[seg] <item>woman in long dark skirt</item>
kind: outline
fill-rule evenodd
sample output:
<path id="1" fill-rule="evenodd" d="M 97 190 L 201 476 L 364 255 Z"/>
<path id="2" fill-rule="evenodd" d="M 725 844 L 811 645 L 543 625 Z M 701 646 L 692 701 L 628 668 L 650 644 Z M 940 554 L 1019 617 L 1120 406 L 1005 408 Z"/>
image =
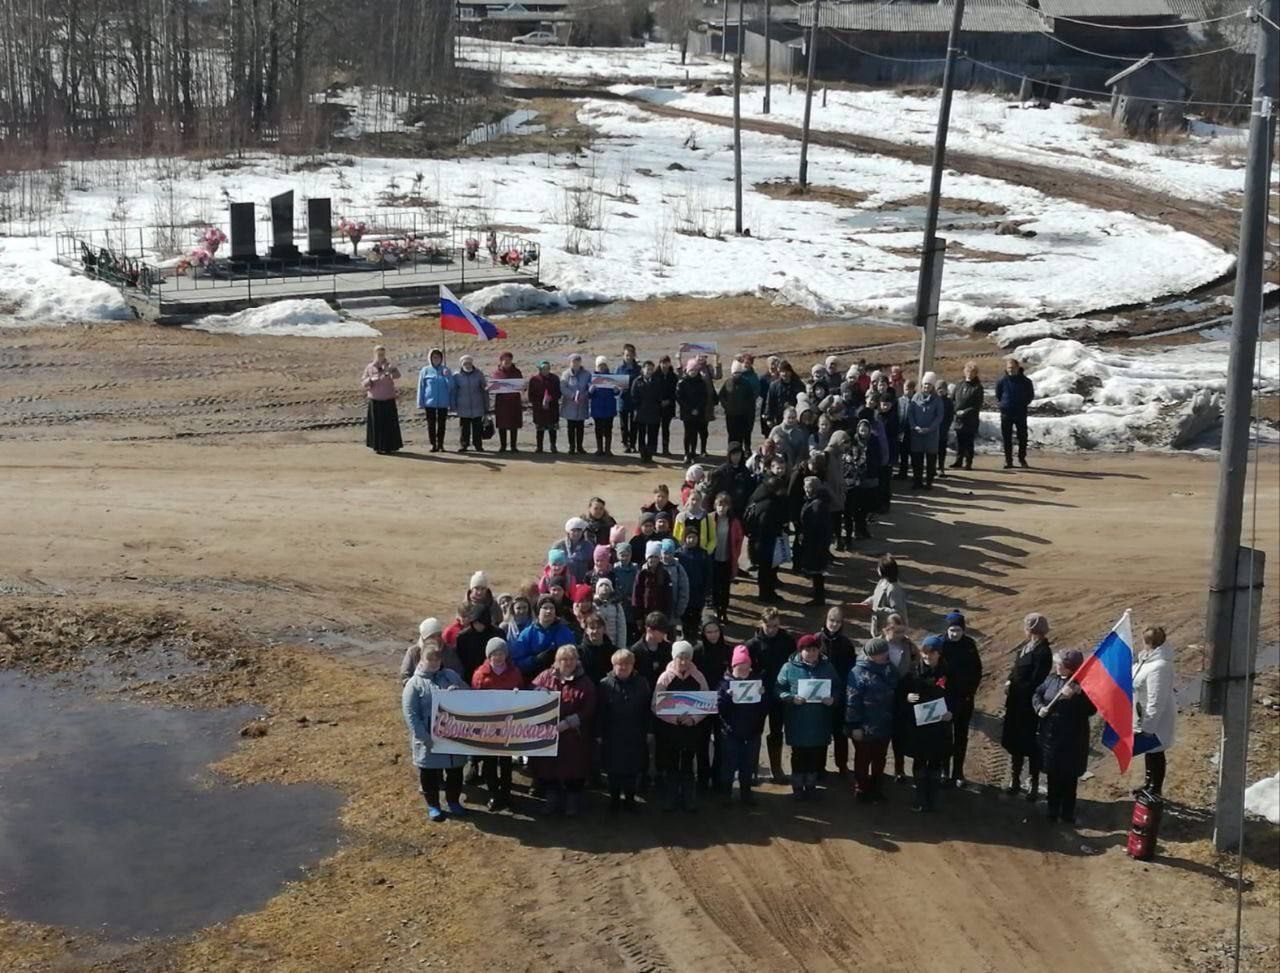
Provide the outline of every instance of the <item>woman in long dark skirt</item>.
<path id="1" fill-rule="evenodd" d="M 1012 758 L 1011 782 L 1006 792 L 1012 795 L 1021 792 L 1023 763 L 1029 761 L 1030 785 L 1027 799 L 1033 803 L 1039 798 L 1041 767 L 1038 731 L 1039 718 L 1031 700 L 1036 689 L 1048 676 L 1052 668 L 1052 651 L 1048 640 L 1049 624 L 1046 616 L 1032 612 L 1023 619 L 1026 639 L 1014 652 L 1012 667 L 1006 682 L 1006 703 L 1000 743 Z"/>
<path id="2" fill-rule="evenodd" d="M 362 384 L 368 400 L 366 427 L 366 445 L 380 455 L 399 451 L 403 446 L 398 417 L 395 381 L 401 374 L 397 366 L 387 361 L 386 348 L 380 345 L 375 347 L 375 359 L 367 365 L 362 378 Z"/>

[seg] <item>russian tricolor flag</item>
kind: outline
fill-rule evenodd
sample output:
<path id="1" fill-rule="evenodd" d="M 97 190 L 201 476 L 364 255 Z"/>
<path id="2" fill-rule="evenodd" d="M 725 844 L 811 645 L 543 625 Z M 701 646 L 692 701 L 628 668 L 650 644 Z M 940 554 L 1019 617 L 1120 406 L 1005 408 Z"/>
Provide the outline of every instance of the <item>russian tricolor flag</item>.
<path id="1" fill-rule="evenodd" d="M 485 340 L 507 338 L 507 332 L 466 308 L 446 286 L 440 285 L 440 325 L 442 330 L 475 336 Z"/>
<path id="2" fill-rule="evenodd" d="M 1102 741 L 1115 755 L 1121 772 L 1126 772 L 1134 754 L 1132 666 L 1133 662 L 1133 641 L 1129 611 L 1127 611 L 1073 676 L 1106 722 Z"/>

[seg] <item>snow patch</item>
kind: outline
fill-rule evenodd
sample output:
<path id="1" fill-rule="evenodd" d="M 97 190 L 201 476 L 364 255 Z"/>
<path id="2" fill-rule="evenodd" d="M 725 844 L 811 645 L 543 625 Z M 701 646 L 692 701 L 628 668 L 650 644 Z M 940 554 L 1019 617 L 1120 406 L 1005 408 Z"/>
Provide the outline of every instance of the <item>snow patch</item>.
<path id="1" fill-rule="evenodd" d="M 817 315 L 827 316 L 839 313 L 839 308 L 815 292 L 800 279 L 791 276 L 776 292 L 771 303 L 775 307 L 791 306 L 804 308 Z"/>
<path id="2" fill-rule="evenodd" d="M 345 319 L 325 302 L 317 299 L 280 301 L 229 315 L 211 315 L 183 327 L 218 334 L 249 336 L 263 335 L 325 338 L 378 337 L 380 332 L 366 324 Z"/>
<path id="3" fill-rule="evenodd" d="M 605 303 L 611 300 L 609 296 L 597 291 L 581 288 L 571 288 L 549 291 L 527 284 L 511 282 L 489 286 L 466 295 L 460 300 L 468 309 L 478 314 L 506 314 L 524 311 L 542 311 L 567 309 L 581 303 Z"/>
<path id="4" fill-rule="evenodd" d="M 0 252 L 0 328 L 50 324 L 86 323 L 132 320 L 134 314 L 119 292 L 108 284 L 78 276 L 51 261 L 47 252 L 42 252 L 28 241 L 7 240 Z"/>
<path id="5" fill-rule="evenodd" d="M 1264 818 L 1273 824 L 1280 824 L 1280 772 L 1275 775 L 1260 780 L 1246 788 L 1244 796 L 1244 806 L 1246 811 Z"/>

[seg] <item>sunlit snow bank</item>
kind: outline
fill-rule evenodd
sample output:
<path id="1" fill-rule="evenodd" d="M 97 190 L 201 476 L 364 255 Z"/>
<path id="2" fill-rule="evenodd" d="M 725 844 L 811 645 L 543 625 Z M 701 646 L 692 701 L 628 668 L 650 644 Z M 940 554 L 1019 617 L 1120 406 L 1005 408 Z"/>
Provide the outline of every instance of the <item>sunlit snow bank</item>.
<path id="1" fill-rule="evenodd" d="M 1031 441 L 1044 448 L 1061 450 L 1080 449 L 1126 450 L 1143 445 L 1169 445 L 1180 415 L 1198 394 L 1222 392 L 1226 386 L 1229 341 L 1213 341 L 1158 350 L 1131 352 L 1085 345 L 1075 340 L 1044 338 L 1018 349 L 1017 355 L 1036 389 L 1028 424 Z M 1256 381 L 1259 391 L 1267 395 L 1280 392 L 1280 355 L 1273 341 L 1263 346 L 1261 369 Z M 999 440 L 999 415 L 995 411 L 982 415 L 981 436 Z M 988 381 L 988 403 L 992 402 L 994 382 Z"/>
<path id="2" fill-rule="evenodd" d="M 6 240 L 0 251 L 0 328 L 41 324 L 59 324 L 130 320 L 134 314 L 116 289 L 106 284 L 75 275 L 52 261 L 48 251 L 29 240 Z"/>
<path id="3" fill-rule="evenodd" d="M 325 302 L 317 299 L 281 301 L 229 315 L 211 315 L 183 327 L 219 334 L 249 336 L 267 335 L 324 338 L 377 337 L 381 333 L 363 322 L 344 319 Z"/>
<path id="4" fill-rule="evenodd" d="M 1245 790 L 1244 803 L 1246 811 L 1264 818 L 1273 824 L 1280 824 L 1280 773 L 1258 781 Z"/>
<path id="5" fill-rule="evenodd" d="M 605 294 L 580 288 L 548 291 L 529 284 L 503 283 L 480 289 L 464 296 L 461 302 L 469 309 L 479 314 L 488 315 L 506 314 L 524 311 L 565 310 L 578 304 L 607 302 L 611 299 Z"/>

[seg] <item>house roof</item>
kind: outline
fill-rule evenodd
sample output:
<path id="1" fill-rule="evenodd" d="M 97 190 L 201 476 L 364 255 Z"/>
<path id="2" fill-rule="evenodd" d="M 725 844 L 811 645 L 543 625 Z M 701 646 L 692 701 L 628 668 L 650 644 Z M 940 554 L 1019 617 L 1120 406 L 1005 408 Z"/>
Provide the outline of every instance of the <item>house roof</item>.
<path id="1" fill-rule="evenodd" d="M 1106 80 L 1105 86 L 1109 88 L 1114 86 L 1124 79 L 1143 71 L 1157 71 L 1163 74 L 1180 86 L 1183 91 L 1184 98 L 1189 94 L 1190 88 L 1186 81 L 1180 76 L 1160 62 L 1153 60 L 1153 55 L 1148 54 L 1146 57 L 1124 69 Z"/>
<path id="2" fill-rule="evenodd" d="M 1049 17 L 1095 18 L 1109 20 L 1131 18 L 1175 18 L 1180 15 L 1173 9 L 1173 4 L 1179 0 L 1039 0 L 1038 6 Z"/>
<path id="3" fill-rule="evenodd" d="M 896 3 L 872 2 L 835 3 L 821 7 L 821 26 L 834 29 L 879 32 L 947 33 L 955 10 L 952 0 L 925 3 L 902 0 Z M 973 32 L 1008 33 L 1036 33 L 1052 28 L 1045 17 L 1019 0 L 969 0 L 965 7 L 962 29 Z M 802 25 L 811 27 L 813 20 L 812 5 L 800 10 L 799 19 Z"/>

